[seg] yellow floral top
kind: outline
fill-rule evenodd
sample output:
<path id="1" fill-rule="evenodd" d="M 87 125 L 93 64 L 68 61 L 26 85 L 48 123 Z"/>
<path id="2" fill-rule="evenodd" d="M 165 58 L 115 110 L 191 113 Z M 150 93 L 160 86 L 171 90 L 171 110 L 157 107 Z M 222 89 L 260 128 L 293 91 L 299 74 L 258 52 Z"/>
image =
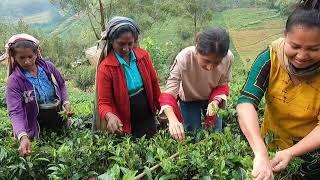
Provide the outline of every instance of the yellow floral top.
<path id="1" fill-rule="evenodd" d="M 269 148 L 284 149 L 290 147 L 310 133 L 319 123 L 320 98 L 320 74 L 318 74 L 301 79 L 297 82 L 293 82 L 288 72 L 283 64 L 283 57 L 286 58 L 283 51 L 283 47 L 284 39 L 280 39 L 272 43 L 272 45 L 258 57 L 253 65 L 248 77 L 247 81 L 241 93 L 238 103 L 252 103 L 257 107 L 264 94 L 265 95 L 266 103 L 261 132 L 263 136 L 273 135 L 273 141 L 268 144 Z"/>

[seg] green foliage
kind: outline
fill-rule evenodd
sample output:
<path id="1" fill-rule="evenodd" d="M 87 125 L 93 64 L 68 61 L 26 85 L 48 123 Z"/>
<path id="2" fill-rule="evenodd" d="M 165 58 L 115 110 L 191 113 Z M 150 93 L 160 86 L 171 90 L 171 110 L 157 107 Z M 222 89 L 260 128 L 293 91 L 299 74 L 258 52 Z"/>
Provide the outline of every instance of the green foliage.
<path id="1" fill-rule="evenodd" d="M 161 132 L 153 138 L 149 140 L 144 138 L 138 139 L 133 139 L 129 137 L 119 138 L 109 134 L 91 134 L 88 129 L 80 130 L 72 129 L 64 131 L 60 136 L 54 133 L 50 134 L 44 134 L 41 139 L 33 142 L 32 150 L 33 152 L 31 156 L 25 159 L 20 157 L 16 151 L 17 144 L 13 139 L 6 137 L 4 145 L 0 147 L 0 174 L 2 178 L 10 178 L 39 179 L 43 178 L 58 179 L 86 179 L 90 177 L 96 177 L 101 174 L 100 178 L 109 177 L 113 179 L 131 179 L 136 175 L 144 171 L 146 167 L 150 167 L 160 162 L 162 163 L 161 168 L 154 172 L 150 172 L 152 177 L 167 177 L 176 174 L 175 179 L 203 177 L 220 178 L 224 179 L 233 176 L 240 177 L 241 171 L 245 172 L 245 177 L 248 177 L 249 171 L 252 165 L 252 161 L 249 157 L 248 145 L 238 136 L 233 136 L 230 130 L 227 129 L 224 134 L 219 134 L 202 131 L 190 135 L 184 143 L 179 143 L 171 138 L 168 133 Z M 179 156 L 172 161 L 167 158 L 176 152 L 180 152 Z M 225 142 L 232 142 L 225 146 Z"/>
<path id="2" fill-rule="evenodd" d="M 294 7 L 294 5 L 298 2 L 294 0 L 278 0 L 275 4 L 275 8 L 279 10 L 280 13 L 285 16 L 286 15 L 288 15 L 293 11 Z"/>
<path id="3" fill-rule="evenodd" d="M 234 136 L 229 128 L 226 128 L 224 133 L 216 133 L 201 131 L 191 134 L 187 139 L 187 141 L 194 142 L 194 144 L 186 144 L 178 146 L 179 155 L 175 160 L 171 161 L 166 158 L 160 158 L 162 163 L 160 172 L 157 176 L 164 177 L 175 175 L 174 179 L 201 179 L 205 178 L 210 179 L 233 179 L 231 178 L 240 179 L 250 179 L 250 170 L 252 166 L 252 160 L 248 151 L 248 145 L 244 142 L 238 134 Z M 164 153 L 163 157 L 169 156 L 163 152 L 157 152 L 161 154 Z"/>
<path id="4" fill-rule="evenodd" d="M 71 64 L 78 61 L 84 56 L 83 53 L 84 45 L 78 42 L 71 39 L 66 40 L 58 37 L 57 36 L 53 36 L 48 38 L 41 37 L 40 41 L 41 43 L 42 52 L 44 57 L 49 59 L 53 61 L 54 62 L 56 66 L 61 66 L 65 68 L 71 68 Z"/>
<path id="5" fill-rule="evenodd" d="M 225 17 L 225 18 L 228 22 L 228 26 L 230 27 L 230 30 L 252 29 L 260 29 L 259 25 L 263 25 L 267 22 L 269 22 L 267 20 L 279 17 L 279 13 L 275 10 L 271 10 L 266 8 L 261 8 L 257 9 L 253 8 L 247 8 L 241 9 L 243 8 L 240 8 L 236 9 L 227 10 L 223 13 Z M 245 14 L 242 12 L 246 11 L 246 13 Z"/>
<path id="6" fill-rule="evenodd" d="M 5 79 L 7 75 L 7 73 L 6 66 L 4 65 L 0 65 L 0 108 L 5 108 L 6 106 L 5 91 Z"/>
<path id="7" fill-rule="evenodd" d="M 75 113 L 74 119 L 75 121 L 75 125 L 78 127 L 84 128 L 85 127 L 91 127 L 92 109 L 92 105 L 94 98 L 94 93 L 90 92 L 84 92 L 76 88 L 71 88 L 75 85 L 68 85 L 69 94 L 73 109 Z"/>
<path id="8" fill-rule="evenodd" d="M 94 85 L 95 81 L 95 68 L 94 66 L 86 65 L 82 65 L 75 68 L 75 73 L 73 74 L 73 78 L 75 82 L 76 86 L 77 87 L 84 91 L 88 90 L 88 89 Z"/>
<path id="9" fill-rule="evenodd" d="M 239 128 L 235 107 L 239 93 L 245 81 L 248 69 L 244 68 L 237 51 L 232 41 L 231 49 L 235 57 L 233 67 L 233 76 L 227 110 L 221 113 L 227 127 L 223 133 L 218 133 L 203 130 L 187 134 L 187 139 L 181 143 L 172 139 L 167 131 L 161 131 L 151 139 L 125 137 L 91 132 L 92 103 L 94 98 L 94 94 L 91 88 L 94 83 L 94 67 L 86 65 L 73 67 L 74 62 L 83 62 L 84 56 L 83 50 L 95 43 L 95 37 L 90 25 L 88 15 L 79 13 L 77 16 L 73 16 L 63 23 L 50 35 L 32 29 L 22 21 L 15 25 L 0 24 L 0 41 L 3 45 L 12 34 L 26 32 L 36 36 L 41 42 L 43 55 L 51 59 L 59 67 L 66 77 L 70 100 L 76 115 L 71 119 L 75 122 L 71 129 L 64 130 L 61 134 L 50 133 L 43 133 L 40 139 L 33 141 L 32 155 L 25 159 L 18 156 L 18 142 L 12 138 L 12 132 L 7 110 L 5 108 L 4 90 L 5 84 L 5 66 L 1 67 L 0 80 L 0 145 L 0 179 L 88 179 L 94 177 L 101 179 L 131 179 L 142 172 L 146 172 L 149 179 L 251 179 L 250 175 L 252 166 L 252 153 Z M 106 13 L 110 16 L 119 14 L 131 17 L 139 23 L 142 29 L 141 46 L 147 49 L 151 55 L 161 83 L 164 84 L 168 75 L 170 65 L 179 51 L 186 46 L 192 45 L 194 32 L 205 29 L 210 25 L 221 26 L 233 31 L 258 28 L 263 24 L 274 17 L 278 17 L 279 13 L 275 10 L 265 9 L 269 2 L 260 0 L 214 0 L 203 4 L 198 1 L 182 1 L 172 0 L 164 1 L 142 0 L 115 0 L 111 9 Z M 79 4 L 75 6 L 69 4 L 62 8 L 74 8 L 70 14 L 85 9 L 95 12 L 98 0 L 87 6 L 80 3 L 85 1 L 72 1 L 60 0 L 60 2 Z M 285 177 L 289 174 L 295 172 L 300 162 L 292 162 L 287 172 L 283 172 L 280 176 Z M 265 8 L 252 9 L 236 9 L 219 12 L 225 9 L 240 7 L 261 7 Z M 159 168 L 151 172 L 150 168 L 158 163 L 162 163 Z M 171 160 L 167 158 L 179 151 L 179 156 Z M 263 102 L 258 110 L 261 116 L 263 111 Z M 100 23 L 94 22 L 93 25 L 97 30 Z M 286 1 L 279 1 L 285 9 Z M 102 2 L 106 5 L 111 1 L 106 0 Z M 273 5 L 275 9 L 278 5 L 272 0 Z M 192 28 L 197 19 L 197 27 Z M 268 141 L 273 140 L 270 136 Z"/>
<path id="10" fill-rule="evenodd" d="M 208 0 L 185 0 L 184 5 L 186 13 L 187 11 L 187 16 L 191 17 L 192 21 L 193 19 L 193 23 L 194 33 L 195 33 L 199 31 L 199 24 L 201 24 L 207 21 L 211 18 L 211 10 L 209 5 L 208 7 L 208 5 L 210 1 Z"/>
<path id="11" fill-rule="evenodd" d="M 154 66 L 157 71 L 160 83 L 162 84 L 165 83 L 166 80 L 168 76 L 170 64 L 172 62 L 167 61 L 169 58 L 170 54 L 174 53 L 170 47 L 171 44 L 169 43 L 168 42 L 164 48 L 157 46 L 155 40 L 150 37 L 146 37 L 146 39 L 145 37 L 141 43 L 141 46 L 147 50 L 150 54 L 153 61 Z"/>

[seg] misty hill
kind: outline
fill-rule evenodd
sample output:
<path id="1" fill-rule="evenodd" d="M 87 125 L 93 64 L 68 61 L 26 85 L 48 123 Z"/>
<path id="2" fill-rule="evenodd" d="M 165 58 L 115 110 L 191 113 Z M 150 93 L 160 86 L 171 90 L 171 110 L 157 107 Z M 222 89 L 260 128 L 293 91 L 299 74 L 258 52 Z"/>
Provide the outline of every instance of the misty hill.
<path id="1" fill-rule="evenodd" d="M 50 4 L 48 0 L 1 0 L 0 5 L 0 21 L 10 23 L 15 23 L 21 20 L 30 25 L 36 28 L 41 28 L 48 31 L 53 31 L 55 26 L 61 23 L 69 17 L 63 14 L 56 6 Z"/>

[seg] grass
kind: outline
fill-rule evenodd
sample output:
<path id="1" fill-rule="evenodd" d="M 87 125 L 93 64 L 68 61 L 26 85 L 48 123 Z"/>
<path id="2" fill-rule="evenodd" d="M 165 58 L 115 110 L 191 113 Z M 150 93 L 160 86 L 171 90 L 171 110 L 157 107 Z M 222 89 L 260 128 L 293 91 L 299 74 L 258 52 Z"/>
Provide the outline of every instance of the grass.
<path id="1" fill-rule="evenodd" d="M 223 14 L 225 20 L 235 47 L 239 53 L 240 59 L 244 62 L 245 68 L 248 68 L 254 60 L 257 55 L 262 51 L 267 48 L 270 43 L 278 38 L 282 36 L 282 34 L 284 27 L 284 21 L 276 11 L 262 8 L 258 9 L 252 8 L 239 8 L 241 9 L 236 9 L 224 11 Z"/>
<path id="2" fill-rule="evenodd" d="M 75 87 L 75 85 L 73 81 L 68 81 L 67 84 L 67 86 L 69 94 L 70 101 L 72 104 L 73 109 L 75 113 L 75 118 L 79 118 L 90 119 L 92 116 L 92 107 L 94 99 L 94 93 L 92 92 L 85 92 Z"/>
<path id="3" fill-rule="evenodd" d="M 266 21 L 277 19 L 277 20 L 281 20 L 280 15 L 276 10 L 272 10 L 264 8 L 240 8 L 236 9 L 232 9 L 224 11 L 223 14 L 225 20 L 230 30 L 254 29 L 261 29 L 261 26 L 266 23 Z"/>

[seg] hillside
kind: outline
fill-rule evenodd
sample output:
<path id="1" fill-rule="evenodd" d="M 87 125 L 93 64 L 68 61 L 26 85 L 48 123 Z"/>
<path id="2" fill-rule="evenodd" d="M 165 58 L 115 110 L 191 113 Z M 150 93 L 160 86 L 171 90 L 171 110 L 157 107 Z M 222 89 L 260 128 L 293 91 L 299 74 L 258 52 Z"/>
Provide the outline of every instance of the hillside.
<path id="1" fill-rule="evenodd" d="M 37 29 L 53 29 L 56 24 L 61 22 L 68 18 L 60 12 L 58 8 L 51 4 L 50 4 L 48 0 L 2 0 L 0 3 L 0 18 L 1 22 L 6 23 L 12 23 L 14 24 L 21 20 Z"/>
<path id="2" fill-rule="evenodd" d="M 282 36 L 284 28 L 285 22 L 284 20 L 277 11 L 263 8 L 258 9 L 254 8 L 238 8 L 224 11 L 223 14 L 226 23 L 229 30 L 230 35 L 237 50 L 241 58 L 245 62 L 252 62 L 259 53 L 263 50 L 267 48 L 270 42 Z"/>

